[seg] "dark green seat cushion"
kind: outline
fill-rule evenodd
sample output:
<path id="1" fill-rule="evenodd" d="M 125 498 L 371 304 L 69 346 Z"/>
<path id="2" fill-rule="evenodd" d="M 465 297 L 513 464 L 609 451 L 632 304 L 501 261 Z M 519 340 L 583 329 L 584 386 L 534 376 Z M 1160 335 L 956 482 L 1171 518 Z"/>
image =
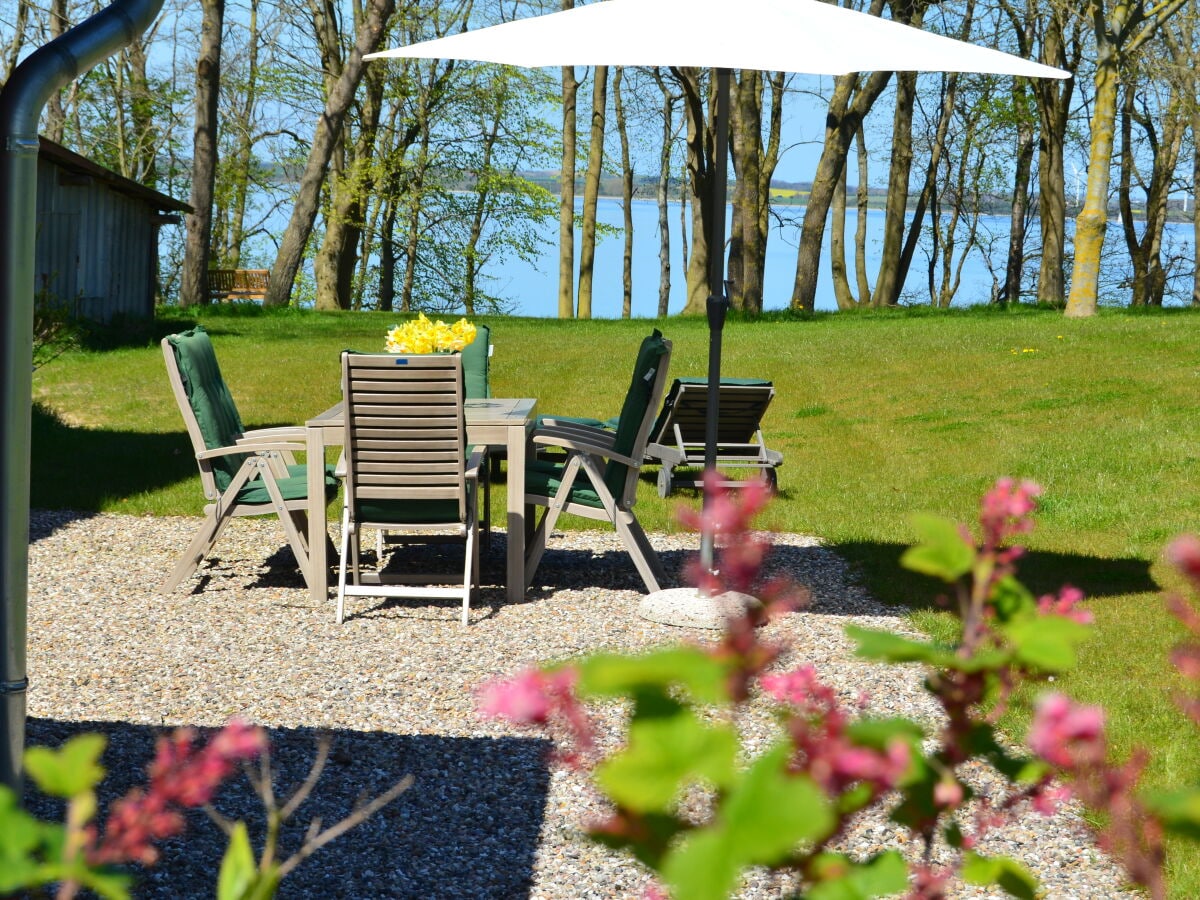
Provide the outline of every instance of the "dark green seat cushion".
<path id="1" fill-rule="evenodd" d="M 526 467 L 526 493 L 538 496 L 553 497 L 560 488 L 565 465 L 548 462 L 544 460 L 534 460 Z M 603 504 L 599 496 L 591 486 L 586 473 L 579 471 L 568 495 L 568 502 L 575 503 L 603 510 Z"/>
<path id="2" fill-rule="evenodd" d="M 464 399 L 484 399 L 490 397 L 489 368 L 490 329 L 487 325 L 477 324 L 475 340 L 461 351 L 464 383 Z"/>
<path id="3" fill-rule="evenodd" d="M 198 325 L 187 331 L 169 336 L 168 341 L 173 348 L 186 394 L 207 449 L 215 449 L 230 446 L 243 433 L 244 428 L 232 396 L 222 377 L 212 344 L 204 328 Z M 212 459 L 213 472 L 217 487 L 222 492 L 227 488 L 246 457 L 243 453 Z"/>
<path id="4" fill-rule="evenodd" d="M 454 500 L 363 500 L 358 502 L 355 518 L 358 522 L 422 524 L 434 525 L 456 523 L 460 522 L 458 501 Z"/>
<path id="5" fill-rule="evenodd" d="M 305 464 L 287 465 L 289 474 L 287 478 L 277 479 L 281 494 L 285 501 L 307 499 L 307 468 Z M 237 502 L 248 504 L 260 504 L 271 503 L 272 499 L 262 478 L 246 483 L 238 493 Z M 325 499 L 327 503 L 336 495 L 338 486 L 337 479 L 334 475 L 334 466 L 327 464 L 325 468 Z"/>

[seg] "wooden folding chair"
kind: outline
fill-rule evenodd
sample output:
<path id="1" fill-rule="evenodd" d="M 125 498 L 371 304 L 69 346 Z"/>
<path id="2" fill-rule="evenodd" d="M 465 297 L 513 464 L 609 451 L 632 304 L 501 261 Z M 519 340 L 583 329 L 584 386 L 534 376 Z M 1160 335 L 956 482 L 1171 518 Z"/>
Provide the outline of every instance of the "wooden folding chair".
<path id="1" fill-rule="evenodd" d="M 462 598 L 462 624 L 467 625 L 472 587 L 478 583 L 478 481 L 483 449 L 468 452 L 463 411 L 464 397 L 462 358 L 457 354 L 407 355 L 342 353 L 343 393 L 345 404 L 345 496 L 337 614 L 338 623 L 344 620 L 346 596 Z M 403 534 L 408 541 L 425 543 L 455 540 L 466 545 L 461 585 L 447 588 L 445 575 L 415 573 L 363 572 L 360 562 L 360 538 L 363 527 Z"/>
<path id="2" fill-rule="evenodd" d="M 629 389 L 613 431 L 561 421 L 535 430 L 531 439 L 536 446 L 559 448 L 567 454 L 563 462 L 534 458 L 527 467 L 525 503 L 546 508 L 527 550 L 525 579 L 530 584 L 546 548 L 547 539 L 562 511 L 613 524 L 649 592 L 660 590 L 666 579 L 662 567 L 633 511 L 640 468 L 643 463 L 649 432 L 664 392 L 672 347 L 657 329 L 641 344 Z"/>
<path id="3" fill-rule="evenodd" d="M 298 426 L 245 431 L 234 400 L 221 374 L 209 336 L 199 325 L 188 331 L 167 336 L 161 343 L 170 383 L 195 453 L 206 500 L 204 522 L 160 590 L 168 593 L 194 573 L 232 517 L 277 514 L 306 583 L 311 583 L 307 535 L 307 468 L 296 463 L 293 452 L 305 450 L 304 428 Z M 319 502 L 329 502 L 337 492 L 332 466 L 326 466 L 325 495 Z"/>

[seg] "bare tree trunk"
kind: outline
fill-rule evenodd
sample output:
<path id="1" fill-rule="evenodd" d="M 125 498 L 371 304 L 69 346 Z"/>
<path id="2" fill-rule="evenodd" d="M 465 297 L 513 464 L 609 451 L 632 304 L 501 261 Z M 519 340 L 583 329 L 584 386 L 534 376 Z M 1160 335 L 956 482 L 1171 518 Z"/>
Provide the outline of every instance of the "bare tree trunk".
<path id="1" fill-rule="evenodd" d="M 797 266 L 790 306 L 793 310 L 810 312 L 814 309 L 817 280 L 826 219 L 847 157 L 850 143 L 861 126 L 862 120 L 883 91 L 891 77 L 891 72 L 874 72 L 860 85 L 858 75 L 852 74 L 836 77 L 827 115 L 824 144 L 806 207 L 797 255 Z M 880 0 L 872 3 L 872 14 L 877 14 L 883 5 Z"/>
<path id="2" fill-rule="evenodd" d="M 193 211 L 185 217 L 186 238 L 185 253 L 180 285 L 180 302 L 184 307 L 209 303 L 208 268 L 212 227 L 213 199 L 217 159 L 218 107 L 224 0 L 202 0 L 201 43 L 197 62 L 194 114 L 192 183 L 190 201 Z"/>
<path id="3" fill-rule="evenodd" d="M 329 96 L 315 132 L 307 164 L 301 179 L 292 214 L 282 240 L 272 271 L 265 306 L 286 306 L 318 211 L 320 193 L 335 146 L 341 133 L 344 120 L 363 72 L 363 55 L 377 49 L 387 23 L 395 8 L 395 0 L 369 0 L 367 13 L 358 33 L 355 46 Z"/>
<path id="4" fill-rule="evenodd" d="M 632 288 L 633 222 L 632 207 L 634 174 L 632 165 L 626 115 L 621 89 L 624 72 L 624 67 L 617 67 L 613 82 L 614 98 L 614 108 L 620 144 L 621 158 L 624 239 L 622 263 L 622 318 L 630 318 L 632 311 Z"/>
<path id="5" fill-rule="evenodd" d="M 47 137 L 59 144 L 63 141 L 65 130 L 66 116 L 62 101 L 63 91 L 55 91 L 48 101 L 45 114 L 45 124 Z M 66 32 L 67 24 L 67 0 L 52 0 L 49 11 L 49 36 L 52 41 Z M 30 4 L 19 0 L 14 37 L 14 48 L 23 37 Z M 15 66 L 15 52 L 12 59 Z"/>
<path id="6" fill-rule="evenodd" d="M 4 51 L 4 64 L 3 81 L 7 82 L 9 77 L 20 61 L 22 51 L 26 42 L 30 7 L 31 3 L 18 1 L 11 39 Z M 50 14 L 51 38 L 61 35 L 65 29 L 65 0 L 53 0 Z M 60 98 L 58 108 L 62 112 Z M 61 133 L 57 140 L 61 140 Z"/>
<path id="7" fill-rule="evenodd" d="M 912 72 L 897 73 L 897 86 L 893 122 L 891 161 L 887 193 L 883 243 L 879 271 L 873 301 L 875 306 L 896 305 L 904 282 L 900 278 L 900 260 L 905 224 L 913 150 L 912 145 L 912 120 L 917 76 Z"/>
<path id="8" fill-rule="evenodd" d="M 946 145 L 950 122 L 952 121 L 957 97 L 958 73 L 949 73 L 942 77 L 943 99 L 934 138 L 931 144 L 924 184 L 918 198 L 907 235 L 896 266 L 898 273 L 893 283 L 894 303 L 899 300 L 899 290 L 905 282 L 919 241 L 925 211 L 937 188 L 937 171 Z M 968 17 L 964 35 L 969 27 Z M 973 3 L 967 9 L 973 9 Z"/>
<path id="9" fill-rule="evenodd" d="M 1137 81 L 1131 81 L 1123 86 L 1124 98 L 1121 116 L 1121 163 L 1118 193 L 1123 235 L 1132 263 L 1132 306 L 1161 306 L 1165 295 L 1166 273 L 1162 264 L 1162 241 L 1167 217 L 1169 196 L 1189 118 L 1184 109 L 1184 101 L 1173 82 L 1166 106 L 1154 116 L 1136 109 Z M 1140 240 L 1137 235 L 1132 196 L 1132 183 L 1136 168 L 1132 125 L 1136 122 L 1147 136 L 1152 168 L 1148 184 L 1140 176 L 1138 180 L 1145 188 L 1144 230 Z"/>
<path id="10" fill-rule="evenodd" d="M 357 260 L 357 247 L 361 234 L 366 197 L 372 193 L 375 181 L 372 174 L 374 151 L 381 111 L 384 85 L 383 64 L 365 70 L 366 88 L 359 103 L 360 126 L 355 141 L 348 147 L 344 135 L 342 144 L 347 156 L 344 171 L 330 179 L 331 186 L 329 206 L 325 219 L 325 235 L 314 259 L 314 275 L 316 283 L 316 308 L 321 309 L 350 309 L 352 305 L 353 276 Z"/>
<path id="11" fill-rule="evenodd" d="M 682 90 L 687 124 L 687 165 L 691 207 L 691 238 L 686 270 L 686 299 L 683 314 L 696 314 L 704 312 L 709 291 L 708 274 L 710 252 L 723 253 L 723 247 L 710 248 L 708 244 L 707 224 L 710 220 L 712 199 L 712 177 L 727 177 L 725 172 L 713 172 L 713 136 L 706 111 L 712 91 L 705 92 L 700 70 L 694 67 L 682 68 L 673 67 L 672 71 Z"/>
<path id="12" fill-rule="evenodd" d="M 832 200 L 832 213 L 830 219 L 830 230 L 831 273 L 836 304 L 839 310 L 852 309 L 855 305 L 848 284 L 845 256 L 845 227 L 847 184 L 847 166 L 843 166 L 838 179 L 838 184 Z"/>
<path id="13" fill-rule="evenodd" d="M 1087 184 L 1084 205 L 1076 220 L 1075 253 L 1070 289 L 1065 314 L 1069 317 L 1085 317 L 1095 314 L 1098 303 L 1099 268 L 1107 221 L 1107 202 L 1111 171 L 1121 63 L 1123 58 L 1131 56 L 1152 37 L 1162 23 L 1182 7 L 1187 0 L 1163 0 L 1148 16 L 1142 5 L 1134 0 L 1114 0 L 1110 14 L 1106 16 L 1103 1 L 1093 0 L 1090 7 L 1096 46 L 1096 61 Z"/>
<path id="14" fill-rule="evenodd" d="M 674 105 L 681 97 L 669 90 L 659 70 L 655 68 L 654 75 L 663 97 L 662 115 L 663 119 L 662 144 L 660 149 L 659 174 L 656 197 L 657 201 L 659 239 L 659 268 L 658 317 L 665 317 L 669 310 L 670 282 L 670 227 L 668 219 L 668 196 L 670 181 L 670 168 L 672 147 L 674 139 Z"/>
<path id="15" fill-rule="evenodd" d="M 560 181 L 558 318 L 573 318 L 575 314 L 574 305 L 574 212 L 577 128 L 577 96 L 580 83 L 576 76 L 574 67 L 563 67 L 561 72 L 562 88 L 562 137 L 563 145 Z M 574 7 L 574 0 L 562 0 L 561 9 L 566 10 Z"/>
<path id="16" fill-rule="evenodd" d="M 588 319 L 592 318 L 592 292 L 596 236 L 596 218 L 599 189 L 603 166 L 603 147 L 606 121 L 608 66 L 596 66 L 593 73 L 593 91 L 588 165 L 585 176 L 578 288 L 577 317 Z"/>
<path id="17" fill-rule="evenodd" d="M 995 301 L 1003 303 L 1015 303 L 1020 301 L 1027 226 L 1027 219 L 1034 147 L 1034 132 L 1031 120 L 1025 116 L 1029 88 L 1024 79 L 1015 79 L 1012 92 L 1013 102 L 1017 117 L 1017 136 L 1009 240 L 1006 262 L 1005 284 Z"/>
<path id="18" fill-rule="evenodd" d="M 861 126 L 855 134 L 858 171 L 857 200 L 857 218 L 855 238 L 855 266 L 858 289 L 857 305 L 868 305 L 871 301 L 871 289 L 868 278 L 867 267 L 867 230 L 869 207 L 869 163 L 864 132 Z"/>

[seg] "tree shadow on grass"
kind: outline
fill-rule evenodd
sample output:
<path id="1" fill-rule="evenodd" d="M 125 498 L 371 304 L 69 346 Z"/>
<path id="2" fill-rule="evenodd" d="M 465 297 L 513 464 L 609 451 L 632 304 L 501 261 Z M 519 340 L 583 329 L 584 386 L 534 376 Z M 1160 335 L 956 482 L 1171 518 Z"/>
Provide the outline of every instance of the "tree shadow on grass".
<path id="1" fill-rule="evenodd" d="M 1087 598 L 1097 598 L 1158 591 L 1162 588 L 1150 575 L 1150 561 L 1137 558 L 1110 559 L 1091 556 L 1043 551 L 1028 551 L 1017 563 L 1019 580 L 1037 596 L 1058 592 L 1065 584 L 1081 589 Z M 842 542 L 830 548 L 846 560 L 872 595 L 883 603 L 920 609 L 938 607 L 937 599 L 948 594 L 948 585 L 939 580 L 918 574 L 904 568 L 899 562 L 908 545 L 876 542 Z"/>
<path id="2" fill-rule="evenodd" d="M 111 503 L 133 495 L 162 488 L 198 475 L 187 433 L 159 433 L 111 430 L 72 426 L 43 405 L 34 403 L 32 417 L 31 506 L 35 508 L 98 511 Z"/>
<path id="3" fill-rule="evenodd" d="M 282 882 L 278 897 L 527 898 L 549 789 L 548 741 L 529 738 L 471 738 L 424 734 L 414 735 L 339 729 L 331 731 L 332 753 L 315 790 L 283 832 L 278 856 L 285 859 L 300 846 L 309 823 L 318 819 L 327 828 L 345 818 L 358 805 L 380 795 L 407 774 L 414 776 L 414 786 L 366 821 L 316 852 Z M 162 858 L 155 867 L 137 872 L 137 898 L 212 896 L 227 839 L 202 810 L 189 811 L 185 834 L 162 844 Z M 30 718 L 27 724 L 28 745 L 57 746 L 76 733 L 99 732 L 109 739 L 103 762 L 110 773 L 100 788 L 101 810 L 136 784 L 145 784 L 145 764 L 152 759 L 157 728 L 120 721 L 76 722 Z M 276 797 L 281 804 L 304 779 L 316 755 L 317 729 L 269 728 Z M 256 850 L 261 852 L 264 821 L 262 807 L 246 777 L 236 774 L 216 796 L 214 806 L 226 819 L 246 821 Z M 26 785 L 26 808 L 38 817 L 62 819 L 62 804 Z"/>

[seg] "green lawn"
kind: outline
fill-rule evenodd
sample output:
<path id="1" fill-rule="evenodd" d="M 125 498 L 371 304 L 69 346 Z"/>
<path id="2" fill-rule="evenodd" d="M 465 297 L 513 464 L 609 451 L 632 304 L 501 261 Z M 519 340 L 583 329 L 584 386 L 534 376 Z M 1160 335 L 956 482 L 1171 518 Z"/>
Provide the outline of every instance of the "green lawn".
<path id="1" fill-rule="evenodd" d="M 771 528 L 820 534 L 856 565 L 868 587 L 884 601 L 913 606 L 917 623 L 932 631 L 944 627 L 932 602 L 937 588 L 898 569 L 897 557 L 912 537 L 907 516 L 920 509 L 971 521 L 980 495 L 999 474 L 1034 479 L 1046 488 L 1024 573 L 1038 592 L 1069 582 L 1085 589 L 1097 620 L 1096 636 L 1085 649 L 1081 670 L 1057 685 L 1083 700 L 1108 706 L 1117 754 L 1141 744 L 1152 748 L 1151 784 L 1175 784 L 1200 772 L 1197 732 L 1173 709 L 1166 653 L 1179 632 L 1162 610 L 1158 585 L 1174 583 L 1159 557 L 1171 535 L 1200 529 L 1200 492 L 1195 487 L 1200 451 L 1200 314 L 1187 310 L 1149 313 L 1109 312 L 1090 320 L 1070 321 L 1051 311 L 1022 310 L 943 313 L 918 311 L 731 320 L 726 329 L 724 375 L 773 378 L 779 394 L 763 425 L 769 445 L 784 452 L 780 497 L 767 514 Z M 34 374 L 33 505 L 150 514 L 198 513 L 201 506 L 196 471 L 155 343 L 133 348 L 66 354 Z M 708 331 L 703 320 L 565 322 L 494 317 L 493 394 L 537 397 L 543 412 L 609 417 L 619 408 L 638 341 L 654 323 L 674 341 L 673 375 L 705 375 Z M 341 349 L 380 350 L 391 315 L 200 313 L 213 336 L 225 375 L 248 425 L 293 424 L 330 405 L 338 396 L 338 353 Z M 1200 856 L 1173 845 L 1173 894 L 1200 897 Z M 641 484 L 639 516 L 649 530 L 670 529 L 673 504 L 656 497 L 652 472 Z M 1028 706 L 1020 703 L 1006 722 L 1013 734 L 1022 734 Z M 163 334 L 184 323 L 177 319 L 159 322 Z"/>

